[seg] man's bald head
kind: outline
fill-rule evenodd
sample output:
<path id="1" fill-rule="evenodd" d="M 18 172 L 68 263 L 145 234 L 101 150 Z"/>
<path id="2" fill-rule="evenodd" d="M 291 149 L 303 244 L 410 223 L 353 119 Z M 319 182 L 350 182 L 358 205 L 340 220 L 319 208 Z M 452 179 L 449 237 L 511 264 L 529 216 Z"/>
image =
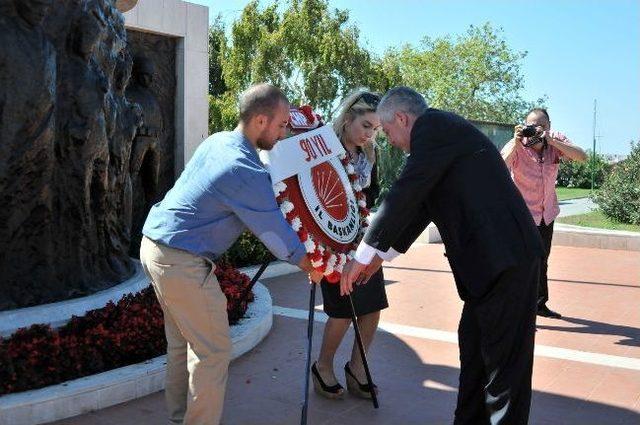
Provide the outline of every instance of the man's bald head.
<path id="1" fill-rule="evenodd" d="M 290 105 L 286 97 L 280 89 L 269 84 L 264 83 L 250 87 L 240 95 L 239 103 L 240 127 L 245 135 L 255 147 L 265 150 L 270 150 L 278 141 L 285 137 L 289 114 Z"/>
<path id="2" fill-rule="evenodd" d="M 273 118 L 275 112 L 284 104 L 288 107 L 289 103 L 288 99 L 280 89 L 267 83 L 262 83 L 250 87 L 240 95 L 239 104 L 239 118 L 242 123 L 248 124 L 253 117 L 259 115 L 265 115 L 270 118 Z"/>

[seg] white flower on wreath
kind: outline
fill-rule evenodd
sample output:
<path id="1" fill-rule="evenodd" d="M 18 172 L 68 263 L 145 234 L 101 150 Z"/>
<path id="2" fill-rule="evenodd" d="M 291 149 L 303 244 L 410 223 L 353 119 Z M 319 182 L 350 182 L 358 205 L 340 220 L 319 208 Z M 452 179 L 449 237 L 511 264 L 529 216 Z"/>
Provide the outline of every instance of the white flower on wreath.
<path id="1" fill-rule="evenodd" d="M 358 205 L 363 208 L 366 208 L 366 201 L 365 201 L 361 199 L 359 200 L 358 201 Z"/>
<path id="2" fill-rule="evenodd" d="M 297 216 L 292 220 L 291 225 L 292 229 L 297 232 L 302 228 L 302 223 L 300 218 Z"/>
<path id="3" fill-rule="evenodd" d="M 336 262 L 337 257 L 333 254 L 332 254 L 327 261 L 325 272 L 324 274 L 327 275 L 329 275 L 333 273 Z"/>
<path id="4" fill-rule="evenodd" d="M 334 267 L 329 265 L 327 265 L 325 269 L 324 275 L 327 276 L 331 275 L 334 271 Z"/>
<path id="5" fill-rule="evenodd" d="M 355 172 L 355 170 L 352 164 L 350 163 L 346 165 L 346 170 L 348 174 L 354 174 Z"/>
<path id="6" fill-rule="evenodd" d="M 353 186 L 353 190 L 356 192 L 361 192 L 362 190 L 362 188 L 359 183 L 354 183 Z"/>
<path id="7" fill-rule="evenodd" d="M 304 243 L 305 248 L 306 252 L 310 254 L 314 252 L 315 252 L 316 246 L 315 242 L 313 240 L 310 235 L 309 235 Z"/>
<path id="8" fill-rule="evenodd" d="M 278 196 L 287 189 L 287 185 L 283 182 L 282 181 L 273 185 L 273 189 L 276 196 L 277 197 Z"/>
<path id="9" fill-rule="evenodd" d="M 280 208 L 284 216 L 285 215 L 286 216 L 289 212 L 293 211 L 294 207 L 293 203 L 289 202 L 291 201 L 284 200 L 280 207 Z"/>

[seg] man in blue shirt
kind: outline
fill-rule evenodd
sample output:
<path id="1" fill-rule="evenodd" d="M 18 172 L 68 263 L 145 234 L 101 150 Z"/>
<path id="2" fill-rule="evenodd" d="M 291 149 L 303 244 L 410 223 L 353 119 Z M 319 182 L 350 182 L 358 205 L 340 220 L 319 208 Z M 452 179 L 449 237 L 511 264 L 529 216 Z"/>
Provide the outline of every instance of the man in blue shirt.
<path id="1" fill-rule="evenodd" d="M 241 95 L 239 105 L 240 122 L 234 131 L 217 133 L 202 142 L 173 187 L 161 202 L 153 206 L 144 225 L 140 256 L 144 270 L 150 278 L 164 313 L 167 351 L 166 399 L 171 422 L 189 424 L 218 424 L 222 412 L 231 348 L 225 298 L 215 277 L 215 262 L 235 241 L 246 227 L 253 232 L 276 257 L 298 266 L 311 274 L 312 280 L 319 281 L 321 276 L 313 272 L 304 246 L 284 218 L 275 199 L 270 176 L 259 159 L 256 149 L 271 149 L 279 139 L 284 137 L 289 116 L 289 101 L 279 89 L 266 83 L 250 87 Z"/>

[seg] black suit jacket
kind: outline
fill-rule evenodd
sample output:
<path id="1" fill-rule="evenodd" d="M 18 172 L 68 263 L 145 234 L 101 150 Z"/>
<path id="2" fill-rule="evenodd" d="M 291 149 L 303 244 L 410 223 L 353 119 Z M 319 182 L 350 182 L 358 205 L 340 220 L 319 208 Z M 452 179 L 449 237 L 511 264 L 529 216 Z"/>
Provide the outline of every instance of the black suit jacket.
<path id="1" fill-rule="evenodd" d="M 513 182 L 499 152 L 487 137 L 466 120 L 456 114 L 429 108 L 414 124 L 411 134 L 410 154 L 401 175 L 392 187 L 365 236 L 364 242 L 383 252 L 392 247 L 399 252 L 405 252 L 432 220 L 439 229 L 461 298 L 465 300 L 479 298 L 486 294 L 502 271 L 522 263 L 524 259 L 542 256 L 542 246 L 539 233 L 520 193 Z"/>

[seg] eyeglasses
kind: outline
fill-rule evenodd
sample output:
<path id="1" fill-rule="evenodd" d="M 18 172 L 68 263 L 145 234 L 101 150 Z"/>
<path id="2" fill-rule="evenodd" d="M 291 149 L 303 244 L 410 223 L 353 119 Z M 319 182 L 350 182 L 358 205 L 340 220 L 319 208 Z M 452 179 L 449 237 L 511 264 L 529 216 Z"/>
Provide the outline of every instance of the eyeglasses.
<path id="1" fill-rule="evenodd" d="M 375 110 L 381 100 L 379 96 L 369 92 L 363 92 L 355 98 L 348 108 L 350 110 L 354 106 L 362 99 L 369 106 Z"/>

